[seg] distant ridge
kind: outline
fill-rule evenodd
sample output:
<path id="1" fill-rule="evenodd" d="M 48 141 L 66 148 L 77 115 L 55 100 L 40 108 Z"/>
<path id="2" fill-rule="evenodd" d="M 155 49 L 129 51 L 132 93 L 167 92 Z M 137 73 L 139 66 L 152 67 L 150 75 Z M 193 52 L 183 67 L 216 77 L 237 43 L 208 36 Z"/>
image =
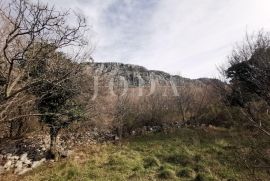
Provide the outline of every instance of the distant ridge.
<path id="1" fill-rule="evenodd" d="M 116 79 L 123 78 L 127 81 L 129 85 L 136 86 L 140 85 L 138 84 L 145 85 L 149 85 L 153 79 L 158 82 L 162 85 L 168 84 L 172 81 L 176 86 L 180 86 L 183 85 L 187 83 L 192 83 L 198 85 L 204 85 L 209 84 L 215 81 L 220 81 L 216 79 L 203 78 L 197 79 L 191 79 L 187 78 L 177 75 L 172 75 L 163 71 L 155 70 L 149 70 L 146 68 L 142 66 L 131 64 L 127 64 L 115 62 L 96 62 L 92 63 L 82 63 L 84 64 L 90 68 L 97 75 L 104 75 L 113 77 Z"/>

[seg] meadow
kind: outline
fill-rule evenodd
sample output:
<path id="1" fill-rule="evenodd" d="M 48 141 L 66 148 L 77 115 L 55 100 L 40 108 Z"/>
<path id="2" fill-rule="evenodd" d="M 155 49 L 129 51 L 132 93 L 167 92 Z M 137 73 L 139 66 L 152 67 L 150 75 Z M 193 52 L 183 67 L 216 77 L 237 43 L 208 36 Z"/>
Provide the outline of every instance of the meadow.
<path id="1" fill-rule="evenodd" d="M 253 132 L 242 132 L 220 128 L 201 128 L 195 129 L 183 128 L 173 133 L 167 134 L 159 133 L 138 137 L 130 138 L 118 143 L 97 143 L 89 146 L 78 148 L 69 159 L 63 160 L 59 162 L 54 162 L 48 163 L 22 177 L 25 180 L 48 180 L 55 181 L 78 180 L 86 181 L 91 180 L 156 180 L 210 181 L 221 180 L 227 181 L 244 180 L 269 180 L 269 169 L 254 167 L 253 160 L 259 160 L 259 158 L 254 158 L 256 154 L 252 154 L 252 147 L 256 147 L 256 150 L 269 150 L 269 143 L 264 137 Z M 265 157 L 262 162 L 268 162 Z M 252 164 L 255 169 L 251 168 Z"/>

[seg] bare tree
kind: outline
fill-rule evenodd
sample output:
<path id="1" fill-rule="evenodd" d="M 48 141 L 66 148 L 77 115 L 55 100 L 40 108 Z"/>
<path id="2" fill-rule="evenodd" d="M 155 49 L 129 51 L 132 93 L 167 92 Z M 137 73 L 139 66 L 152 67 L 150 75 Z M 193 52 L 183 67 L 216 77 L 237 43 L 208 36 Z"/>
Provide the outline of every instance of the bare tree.
<path id="1" fill-rule="evenodd" d="M 70 103 L 69 99 L 73 99 L 71 95 L 78 94 L 79 87 L 73 86 L 75 76 L 80 76 L 81 66 L 75 60 L 81 56 L 83 48 L 87 46 L 85 35 L 87 31 L 87 26 L 85 18 L 81 15 L 70 10 L 63 12 L 57 10 L 47 4 L 43 4 L 39 2 L 33 2 L 25 0 L 12 0 L 9 4 L 1 0 L 0 9 L 0 28 L 1 26 L 0 56 L 0 122 L 12 122 L 27 117 L 39 117 L 43 120 L 47 120 L 47 123 L 51 130 L 52 145 L 55 145 L 54 141 L 60 128 L 70 122 L 70 112 L 61 107 L 53 107 L 49 100 L 54 99 L 64 101 L 63 104 Z M 36 104 L 25 113 L 19 110 L 16 106 L 23 107 L 27 104 Z M 70 50 L 78 50 L 74 57 L 60 52 L 65 49 Z M 69 95 L 64 98 L 59 95 Z M 68 21 L 73 19 L 73 23 Z M 17 112 L 12 114 L 9 112 Z"/>
<path id="2" fill-rule="evenodd" d="M 60 12 L 49 6 L 38 3 L 31 3 L 25 0 L 14 0 L 6 6 L 2 5 L 0 12 L 0 16 L 3 22 L 7 22 L 6 29 L 7 29 L 3 35 L 2 33 L 1 50 L 1 74 L 2 84 L 4 84 L 3 101 L 5 101 L 15 96 L 19 93 L 30 88 L 38 84 L 39 80 L 32 79 L 28 77 L 27 81 L 21 83 L 21 79 L 29 73 L 28 68 L 38 59 L 35 59 L 41 55 L 41 52 L 43 56 L 49 56 L 50 51 L 45 52 L 44 49 L 48 49 L 48 45 L 55 50 L 70 46 L 81 46 L 87 44 L 83 38 L 84 29 L 86 26 L 86 22 L 84 18 L 76 14 L 75 15 L 77 19 L 77 25 L 73 26 L 68 25 L 67 18 L 72 14 L 68 11 L 64 12 Z"/>
<path id="3" fill-rule="evenodd" d="M 122 96 L 118 94 L 116 97 L 115 107 L 113 116 L 114 122 L 113 121 L 115 128 L 116 126 L 116 131 L 117 135 L 121 141 L 124 133 L 125 135 L 125 130 L 123 130 L 127 120 L 126 120 L 128 115 L 129 115 L 131 110 L 130 109 L 130 100 L 127 94 L 123 95 Z"/>
<path id="4" fill-rule="evenodd" d="M 177 90 L 179 95 L 175 97 L 175 103 L 176 107 L 182 118 L 183 123 L 184 122 L 187 121 L 188 117 L 189 119 L 191 115 L 191 110 L 193 102 L 194 95 L 195 93 L 190 86 L 191 85 L 185 84 L 184 84 L 180 86 L 179 85 Z"/>

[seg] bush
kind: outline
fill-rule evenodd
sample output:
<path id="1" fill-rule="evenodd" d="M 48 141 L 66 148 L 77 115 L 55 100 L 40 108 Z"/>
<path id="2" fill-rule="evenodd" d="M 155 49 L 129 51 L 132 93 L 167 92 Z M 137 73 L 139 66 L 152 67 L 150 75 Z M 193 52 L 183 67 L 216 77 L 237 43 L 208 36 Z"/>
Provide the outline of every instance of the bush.
<path id="1" fill-rule="evenodd" d="M 231 112 L 228 112 L 230 108 L 228 108 L 222 105 L 214 104 L 215 105 L 210 105 L 204 108 L 202 113 L 198 116 L 197 120 L 198 120 L 200 124 L 211 125 L 213 125 L 219 127 L 224 127 L 229 128 L 235 125 L 233 118 L 232 120 L 232 117 Z"/>

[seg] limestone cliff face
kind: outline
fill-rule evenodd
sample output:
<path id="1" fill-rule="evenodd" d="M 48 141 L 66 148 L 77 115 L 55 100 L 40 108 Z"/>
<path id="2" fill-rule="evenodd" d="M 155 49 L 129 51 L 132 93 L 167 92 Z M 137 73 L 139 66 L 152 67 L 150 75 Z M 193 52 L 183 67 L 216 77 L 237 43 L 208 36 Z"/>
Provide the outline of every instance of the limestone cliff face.
<path id="1" fill-rule="evenodd" d="M 176 75 L 171 75 L 163 71 L 149 70 L 144 67 L 136 65 L 119 63 L 110 62 L 106 63 L 88 63 L 85 65 L 90 67 L 88 68 L 91 68 L 95 75 L 105 75 L 111 77 L 116 80 L 116 79 L 121 80 L 119 79 L 125 80 L 128 82 L 129 86 L 148 85 L 153 81 L 157 82 L 162 85 L 166 85 L 171 83 L 172 81 L 175 85 L 179 86 L 182 85 L 186 83 L 193 83 L 197 85 L 201 85 L 205 84 L 205 81 L 202 81 L 198 79 L 190 79 L 186 78 Z"/>

